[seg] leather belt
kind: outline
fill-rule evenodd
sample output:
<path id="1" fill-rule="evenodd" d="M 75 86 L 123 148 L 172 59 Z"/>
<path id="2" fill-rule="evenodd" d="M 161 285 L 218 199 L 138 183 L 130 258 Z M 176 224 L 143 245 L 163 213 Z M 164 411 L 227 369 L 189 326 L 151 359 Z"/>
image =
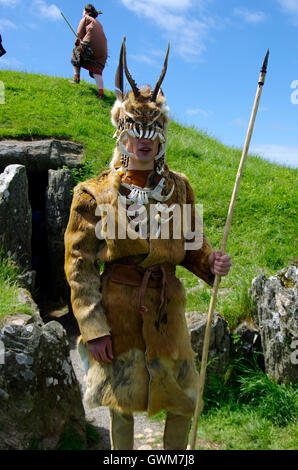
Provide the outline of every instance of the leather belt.
<path id="1" fill-rule="evenodd" d="M 155 325 L 158 331 L 161 322 L 166 324 L 167 320 L 166 312 L 167 304 L 167 276 L 175 276 L 175 266 L 168 263 L 161 265 L 156 265 L 144 268 L 136 264 L 126 264 L 127 262 L 121 262 L 118 259 L 117 262 L 106 263 L 104 271 L 102 275 L 107 276 L 110 281 L 121 284 L 132 286 L 139 287 L 138 298 L 138 308 L 141 315 L 148 312 L 148 308 L 144 304 L 144 298 L 147 288 L 161 288 L 160 299 L 160 303 L 158 311 L 158 319 Z"/>

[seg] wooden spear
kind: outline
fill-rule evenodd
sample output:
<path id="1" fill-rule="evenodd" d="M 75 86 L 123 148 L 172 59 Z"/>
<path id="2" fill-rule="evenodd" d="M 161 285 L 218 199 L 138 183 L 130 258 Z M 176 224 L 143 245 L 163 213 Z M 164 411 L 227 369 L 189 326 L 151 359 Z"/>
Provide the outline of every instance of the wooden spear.
<path id="1" fill-rule="evenodd" d="M 62 12 L 61 10 L 60 12 L 65 21 L 68 25 L 73 33 L 77 38 L 78 40 L 79 38 L 77 34 L 72 27 Z"/>
<path id="2" fill-rule="evenodd" d="M 258 109 L 267 70 L 269 55 L 269 48 L 265 56 L 259 78 L 258 87 L 255 99 L 247 134 L 237 175 L 226 221 L 221 248 L 222 255 L 225 255 L 226 246 L 232 218 L 241 178 L 251 139 Z M 209 308 L 205 332 L 199 381 L 197 401 L 195 410 L 193 427 L 190 445 L 190 450 L 195 450 L 196 439 L 199 419 L 203 406 L 203 395 L 205 382 L 206 370 L 209 348 L 212 321 L 218 288 L 221 280 L 221 276 L 217 275 L 215 277 Z"/>

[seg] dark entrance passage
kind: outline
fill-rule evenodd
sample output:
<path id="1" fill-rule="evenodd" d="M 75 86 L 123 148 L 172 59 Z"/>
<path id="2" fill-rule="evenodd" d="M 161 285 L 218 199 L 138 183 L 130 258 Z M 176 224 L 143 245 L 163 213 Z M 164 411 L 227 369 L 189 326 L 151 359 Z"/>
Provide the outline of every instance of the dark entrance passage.
<path id="1" fill-rule="evenodd" d="M 49 171 L 44 172 L 31 172 L 27 175 L 28 179 L 28 187 L 29 199 L 32 210 L 32 237 L 31 241 L 32 255 L 32 270 L 36 271 L 36 276 L 35 289 L 33 293 L 33 297 L 39 308 L 41 315 L 45 320 L 47 316 L 53 317 L 63 315 L 70 311 L 70 293 L 67 289 L 66 283 L 64 279 L 63 261 L 63 252 L 61 252 L 61 242 L 59 245 L 50 238 L 53 236 L 53 217 L 50 216 L 48 191 L 49 183 Z M 63 234 L 61 231 L 62 244 L 63 246 Z M 55 212 L 55 207 L 50 209 Z"/>
<path id="2" fill-rule="evenodd" d="M 29 198 L 32 210 L 32 239 L 31 243 L 32 251 L 32 269 L 36 271 L 36 278 L 34 298 L 40 309 L 44 306 L 51 297 L 51 291 L 49 271 L 51 261 L 49 256 L 48 247 L 48 242 L 46 218 L 46 211 L 45 207 L 46 201 L 46 192 L 48 181 L 47 171 L 43 173 L 32 173 L 28 174 Z"/>
<path id="3" fill-rule="evenodd" d="M 80 168 L 83 161 L 83 146 L 72 142 L 53 139 L 40 140 L 30 137 L 25 141 L 13 140 L 1 141 L 0 164 L 0 174 L 10 165 L 21 165 L 23 169 L 9 169 L 13 176 L 11 192 L 15 199 L 9 196 L 9 200 L 16 206 L 9 209 L 11 216 L 6 229 L 7 213 L 4 205 L 0 234 L 2 238 L 7 233 L 5 251 L 16 254 L 16 261 L 20 266 L 20 272 L 23 268 L 27 271 L 20 278 L 20 285 L 28 289 L 38 306 L 43 319 L 49 312 L 59 316 L 70 311 L 70 290 L 65 278 L 64 267 L 64 234 L 68 222 L 74 183 L 71 169 Z M 27 257 L 24 263 L 20 263 L 22 251 Z"/>

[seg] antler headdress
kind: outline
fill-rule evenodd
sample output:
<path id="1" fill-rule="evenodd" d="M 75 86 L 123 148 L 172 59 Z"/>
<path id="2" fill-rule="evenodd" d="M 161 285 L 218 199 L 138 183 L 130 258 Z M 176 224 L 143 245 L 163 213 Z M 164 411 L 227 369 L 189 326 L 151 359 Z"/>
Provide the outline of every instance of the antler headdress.
<path id="1" fill-rule="evenodd" d="M 149 85 L 139 88 L 127 68 L 125 38 L 124 36 L 120 53 L 119 64 L 116 72 L 115 81 L 117 99 L 111 111 L 111 118 L 113 125 L 117 128 L 114 137 L 117 137 L 117 144 L 111 164 L 113 168 L 120 167 L 127 167 L 129 158 L 134 157 L 125 148 L 122 141 L 128 134 L 134 137 L 152 139 L 160 138 L 160 147 L 158 155 L 155 156 L 156 164 L 156 171 L 161 175 L 164 170 L 167 132 L 169 121 L 169 109 L 166 105 L 165 98 L 162 92 L 161 87 L 163 81 L 167 70 L 167 65 L 170 45 L 168 47 L 164 63 L 163 69 L 153 91 Z M 125 94 L 124 91 L 124 73 L 132 89 Z"/>

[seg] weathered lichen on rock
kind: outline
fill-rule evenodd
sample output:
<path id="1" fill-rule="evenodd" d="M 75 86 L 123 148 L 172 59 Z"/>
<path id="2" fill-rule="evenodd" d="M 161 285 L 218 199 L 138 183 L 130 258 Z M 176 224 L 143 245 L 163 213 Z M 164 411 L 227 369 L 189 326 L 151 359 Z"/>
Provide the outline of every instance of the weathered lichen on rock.
<path id="1" fill-rule="evenodd" d="M 65 426 L 69 426 L 85 439 L 85 419 L 80 390 L 73 370 L 69 353 L 69 346 L 65 331 L 61 325 L 54 321 L 45 325 L 38 322 L 27 323 L 28 319 L 24 319 L 24 324 L 8 324 L 0 330 L 0 340 L 5 347 L 4 364 L 0 364 L 0 449 L 26 449 L 34 439 L 42 448 L 55 449 Z"/>
<path id="2" fill-rule="evenodd" d="M 6 167 L 4 172 L 0 174 L 0 243 L 3 247 L 5 254 L 12 257 L 15 262 L 21 269 L 28 268 L 31 264 L 31 246 L 32 224 L 32 213 L 28 195 L 28 183 L 25 166 L 14 164 Z"/>
<path id="3" fill-rule="evenodd" d="M 227 323 L 223 316 L 216 312 L 215 313 L 212 324 L 211 331 L 208 361 L 207 375 L 214 374 L 223 376 L 226 370 L 230 357 L 231 336 Z M 202 356 L 203 347 L 207 318 L 207 314 L 194 311 L 186 313 L 186 319 L 189 333 L 190 333 L 192 347 L 196 354 L 196 361 L 199 366 Z"/>
<path id="4" fill-rule="evenodd" d="M 277 274 L 276 276 L 279 278 L 284 288 L 294 288 L 296 284 L 297 280 L 293 279 L 294 278 L 289 277 L 289 270 L 285 269 L 284 269 L 278 273 Z"/>
<path id="5" fill-rule="evenodd" d="M 260 332 L 261 336 L 266 371 L 269 376 L 278 381 L 285 382 L 291 381 L 296 383 L 298 379 L 297 363 L 293 358 L 293 350 L 292 346 L 298 338 L 298 270 L 297 265 L 293 264 L 267 279 L 264 275 L 259 276 L 253 280 L 250 293 L 254 306 L 254 320 Z"/>

